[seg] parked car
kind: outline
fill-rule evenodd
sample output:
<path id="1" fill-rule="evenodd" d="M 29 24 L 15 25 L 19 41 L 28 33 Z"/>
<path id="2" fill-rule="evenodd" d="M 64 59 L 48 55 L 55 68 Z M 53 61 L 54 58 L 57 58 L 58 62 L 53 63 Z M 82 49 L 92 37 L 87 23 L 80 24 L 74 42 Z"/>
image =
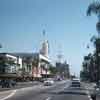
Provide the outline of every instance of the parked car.
<path id="1" fill-rule="evenodd" d="M 10 80 L 10 83 L 14 88 L 17 84 L 15 80 Z"/>
<path id="2" fill-rule="evenodd" d="M 16 83 L 16 81 L 15 80 L 11 80 L 5 79 L 7 80 L 1 80 L 1 84 L 2 88 L 8 88 L 15 87 Z"/>

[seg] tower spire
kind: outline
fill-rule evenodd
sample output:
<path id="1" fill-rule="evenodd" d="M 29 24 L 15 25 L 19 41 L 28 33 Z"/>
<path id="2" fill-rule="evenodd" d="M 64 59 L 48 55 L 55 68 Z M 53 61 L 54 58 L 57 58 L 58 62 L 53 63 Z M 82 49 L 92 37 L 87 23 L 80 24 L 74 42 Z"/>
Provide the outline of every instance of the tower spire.
<path id="1" fill-rule="evenodd" d="M 45 41 L 46 37 L 46 32 L 44 28 L 42 33 L 44 41 Z"/>
<path id="2" fill-rule="evenodd" d="M 45 56 L 48 57 L 48 54 L 49 50 L 48 52 L 49 46 L 49 44 L 47 39 L 46 38 L 46 33 L 44 29 L 42 32 L 43 37 L 43 41 L 41 45 L 40 53 Z"/>

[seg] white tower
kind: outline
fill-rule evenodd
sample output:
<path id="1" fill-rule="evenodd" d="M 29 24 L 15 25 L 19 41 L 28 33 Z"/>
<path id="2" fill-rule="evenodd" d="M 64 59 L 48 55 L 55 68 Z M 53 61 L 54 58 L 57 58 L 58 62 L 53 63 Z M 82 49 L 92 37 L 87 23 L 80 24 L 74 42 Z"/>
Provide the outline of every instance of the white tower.
<path id="1" fill-rule="evenodd" d="M 48 57 L 48 55 L 49 45 L 48 40 L 44 39 L 41 45 L 40 54 L 44 55 L 42 56 Z M 45 30 L 43 30 L 43 35 L 45 38 Z"/>

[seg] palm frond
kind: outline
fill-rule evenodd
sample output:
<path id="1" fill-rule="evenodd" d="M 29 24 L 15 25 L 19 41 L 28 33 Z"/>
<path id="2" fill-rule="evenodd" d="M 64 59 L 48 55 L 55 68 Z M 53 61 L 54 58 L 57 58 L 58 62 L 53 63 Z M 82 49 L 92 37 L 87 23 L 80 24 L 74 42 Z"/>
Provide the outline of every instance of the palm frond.
<path id="1" fill-rule="evenodd" d="M 87 12 L 87 16 L 91 16 L 91 13 L 97 14 L 100 13 L 100 2 L 95 2 L 91 3 L 88 7 Z"/>

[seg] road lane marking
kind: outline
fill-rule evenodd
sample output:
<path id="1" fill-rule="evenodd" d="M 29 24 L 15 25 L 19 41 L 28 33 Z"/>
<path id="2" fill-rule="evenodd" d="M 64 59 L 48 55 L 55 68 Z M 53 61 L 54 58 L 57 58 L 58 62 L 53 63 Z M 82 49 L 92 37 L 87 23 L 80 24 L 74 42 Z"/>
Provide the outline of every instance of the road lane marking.
<path id="1" fill-rule="evenodd" d="M 5 100 L 11 97 L 15 94 L 17 90 L 13 90 L 13 92 L 7 96 L 1 99 L 0 100 Z"/>
<path id="2" fill-rule="evenodd" d="M 46 98 L 46 100 L 51 100 L 51 97 L 47 97 L 49 98 Z"/>

